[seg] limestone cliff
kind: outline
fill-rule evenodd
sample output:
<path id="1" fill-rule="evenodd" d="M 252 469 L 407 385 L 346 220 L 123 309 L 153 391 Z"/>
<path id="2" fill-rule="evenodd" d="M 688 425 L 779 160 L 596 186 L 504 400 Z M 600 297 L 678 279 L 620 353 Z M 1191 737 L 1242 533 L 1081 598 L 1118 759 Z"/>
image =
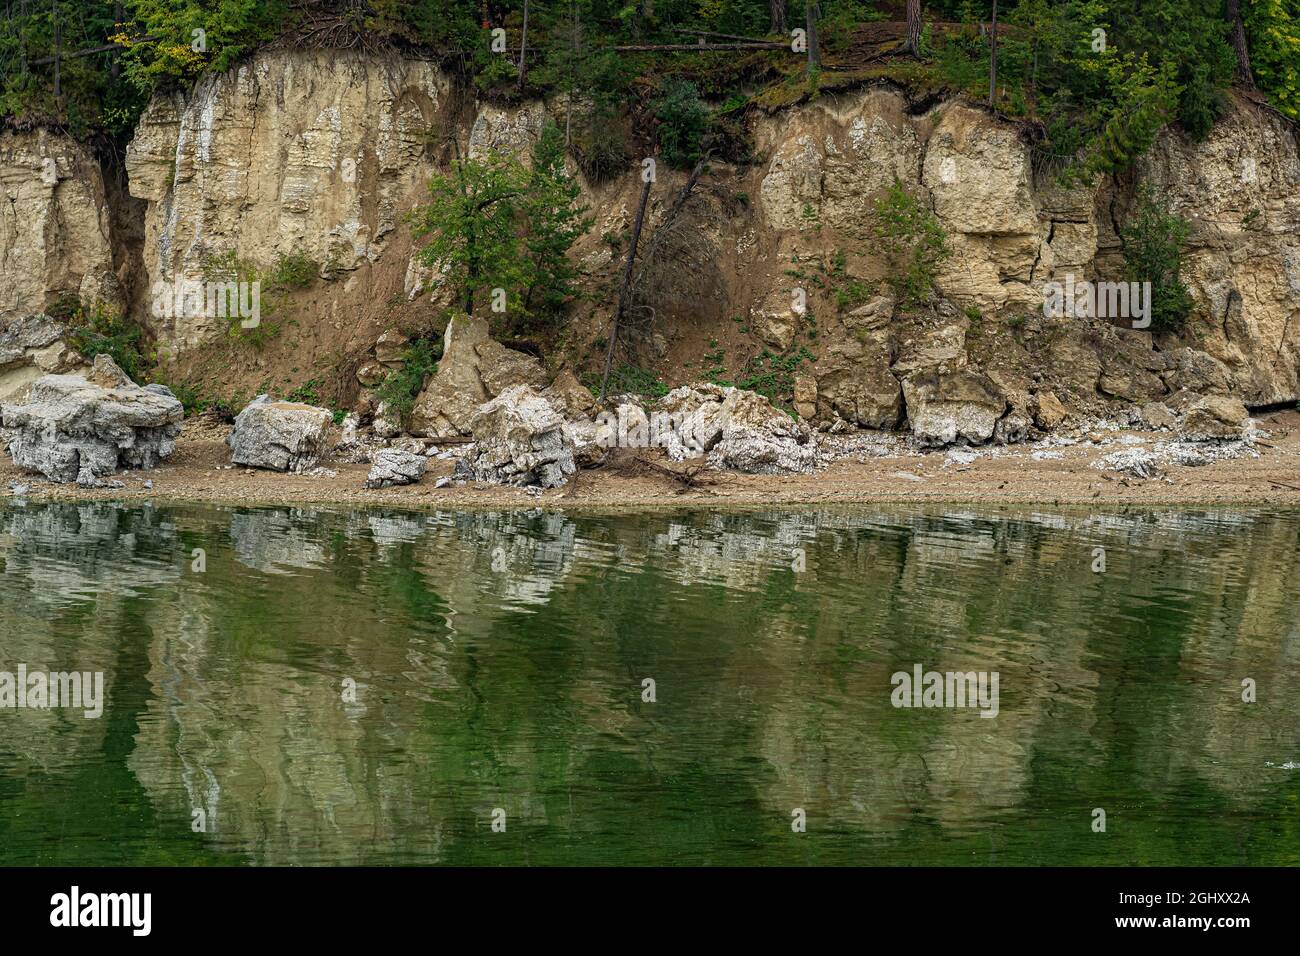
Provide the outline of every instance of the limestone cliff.
<path id="1" fill-rule="evenodd" d="M 750 165 L 714 164 L 672 228 L 659 238 L 627 339 L 636 359 L 670 384 L 739 373 L 765 352 L 802 355 L 796 404 L 804 418 L 872 427 L 915 426 L 939 409 L 961 406 L 973 440 L 1018 437 L 1035 422 L 1046 428 L 1066 412 L 1101 413 L 1120 405 L 1231 391 L 1254 407 L 1300 399 L 1300 167 L 1295 129 L 1275 115 L 1240 101 L 1201 143 L 1168 130 L 1131 176 L 1069 190 L 1037 171 L 1025 129 L 960 99 L 917 102 L 891 86 L 875 86 L 750 119 L 755 150 Z M 386 329 L 428 334 L 447 321 L 438 277 L 417 264 L 405 213 L 422 200 L 428 178 L 447 165 L 454 139 L 472 154 L 500 148 L 522 155 L 550 116 L 564 124 L 563 104 L 528 103 L 511 109 L 480 103 L 428 62 L 350 53 L 279 51 L 261 53 L 227 74 L 205 77 L 192 91 L 156 97 L 141 120 L 127 155 L 130 194 L 144 201 L 140 269 L 129 306 L 181 374 L 243 384 L 245 395 L 321 379 L 339 402 L 355 403 L 382 368 L 374 343 Z M 10 202 L 0 210 L 0 310 L 37 310 L 59 291 L 88 292 L 112 285 L 113 244 L 99 170 L 66 139 L 43 133 L 0 137 L 0 185 Z M 1156 336 L 1099 319 L 1045 319 L 1042 299 L 1048 282 L 1120 278 L 1122 227 L 1140 182 L 1151 182 L 1193 226 L 1184 257 L 1184 277 L 1198 304 L 1184 336 Z M 225 339 L 221 320 L 152 316 L 146 291 L 156 283 L 202 278 L 209 262 L 230 254 L 265 271 L 287 256 L 306 256 L 320 271 L 310 290 L 289 299 L 275 321 L 283 333 L 259 352 L 240 352 Z M 607 330 L 624 233 L 637 207 L 639 157 L 630 156 L 627 175 L 583 188 L 594 224 L 576 248 L 595 302 L 577 307 L 566 337 L 546 350 L 549 367 L 596 368 Z M 923 309 L 901 309 L 884 290 L 885 262 L 870 232 L 874 202 L 896 179 L 935 212 L 953 253 L 939 271 L 936 302 Z M 648 235 L 661 223 L 685 175 L 662 169 L 651 198 Z M 792 307 L 797 289 L 807 296 L 807 308 Z"/>

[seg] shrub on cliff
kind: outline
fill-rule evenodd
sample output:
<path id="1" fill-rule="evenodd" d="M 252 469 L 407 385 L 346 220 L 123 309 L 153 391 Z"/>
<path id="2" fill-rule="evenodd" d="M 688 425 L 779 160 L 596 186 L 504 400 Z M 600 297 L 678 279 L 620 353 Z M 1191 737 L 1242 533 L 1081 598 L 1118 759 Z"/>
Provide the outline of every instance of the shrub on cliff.
<path id="1" fill-rule="evenodd" d="M 547 125 L 533 151 L 531 167 L 527 169 L 513 157 L 494 154 L 484 158 L 456 158 L 449 174 L 434 176 L 429 185 L 431 202 L 414 210 L 410 216 L 415 236 L 429 240 L 418 254 L 421 261 L 439 271 L 466 313 L 472 315 L 480 299 L 486 299 L 493 314 L 504 315 L 516 329 L 536 320 L 557 321 L 566 303 L 575 295 L 578 271 L 568 259 L 569 249 L 590 224 L 577 202 L 580 189 L 564 167 L 562 133 L 553 125 Z"/>
<path id="2" fill-rule="evenodd" d="M 937 267 L 950 254 L 946 234 L 934 213 L 906 191 L 897 178 L 885 195 L 875 202 L 875 221 L 872 227 L 874 236 L 885 255 L 889 269 L 886 279 L 901 303 L 908 305 L 920 304 L 929 299 L 933 292 Z"/>
<path id="3" fill-rule="evenodd" d="M 1121 230 L 1127 281 L 1150 283 L 1151 332 L 1180 332 L 1194 304 L 1190 293 L 1181 278 L 1182 246 L 1189 234 L 1190 224 L 1186 219 L 1171 212 L 1166 204 L 1158 198 L 1149 186 L 1144 186 L 1139 193 L 1135 213 L 1129 225 Z"/>
<path id="4" fill-rule="evenodd" d="M 376 397 L 389 414 L 393 415 L 403 427 L 407 426 L 416 401 L 428 378 L 436 373 L 438 360 L 441 356 L 442 345 L 439 340 L 418 339 L 411 342 L 401 355 L 402 364 L 399 368 L 391 371 L 377 389 Z"/>

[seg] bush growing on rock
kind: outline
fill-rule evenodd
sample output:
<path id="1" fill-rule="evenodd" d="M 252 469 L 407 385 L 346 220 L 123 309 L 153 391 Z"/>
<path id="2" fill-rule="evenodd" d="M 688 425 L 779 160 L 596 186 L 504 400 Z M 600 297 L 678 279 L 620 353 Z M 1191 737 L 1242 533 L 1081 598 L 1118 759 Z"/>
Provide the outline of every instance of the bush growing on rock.
<path id="1" fill-rule="evenodd" d="M 1181 278 L 1182 245 L 1189 233 L 1190 225 L 1186 219 L 1171 212 L 1154 194 L 1148 184 L 1139 191 L 1136 213 L 1129 226 L 1122 230 L 1123 248 L 1127 280 L 1135 282 L 1150 282 L 1151 332 L 1181 332 L 1193 306 L 1193 298 Z"/>
<path id="2" fill-rule="evenodd" d="M 393 414 L 404 428 L 408 425 L 416 400 L 429 376 L 436 374 L 442 349 L 441 342 L 420 339 L 412 342 L 402 353 L 401 366 L 388 374 L 376 392 L 376 399 L 389 413 Z"/>
<path id="3" fill-rule="evenodd" d="M 915 197 L 906 191 L 900 181 L 896 179 L 885 195 L 876 201 L 873 233 L 885 254 L 890 270 L 886 280 L 904 305 L 916 305 L 927 301 L 933 293 L 938 264 L 950 255 L 945 231 L 936 216 Z"/>

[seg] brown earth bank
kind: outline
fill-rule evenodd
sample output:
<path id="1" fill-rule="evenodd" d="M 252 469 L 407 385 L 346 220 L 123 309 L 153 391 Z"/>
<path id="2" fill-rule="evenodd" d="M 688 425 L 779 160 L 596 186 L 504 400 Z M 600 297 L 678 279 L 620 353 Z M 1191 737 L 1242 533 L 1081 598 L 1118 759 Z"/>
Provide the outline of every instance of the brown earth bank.
<path id="1" fill-rule="evenodd" d="M 602 509 L 655 506 L 702 508 L 904 502 L 1047 505 L 1220 505 L 1300 507 L 1300 411 L 1285 410 L 1256 417 L 1268 437 L 1255 443 L 1259 456 L 1224 459 L 1200 466 L 1162 465 L 1162 475 L 1146 479 L 1091 467 L 1099 458 L 1142 442 L 1146 446 L 1171 439 L 1168 434 L 1131 430 L 1084 433 L 1075 445 L 1039 443 L 918 453 L 902 447 L 897 455 L 841 460 L 810 474 L 756 475 L 708 469 L 700 462 L 673 462 L 657 450 L 615 450 L 600 467 L 579 471 L 565 486 L 542 493 L 478 482 L 435 488 L 438 479 L 451 474 L 455 461 L 433 457 L 421 482 L 407 486 L 374 490 L 362 488 L 370 466 L 324 458 L 320 477 L 232 467 L 222 427 L 205 420 L 187 424 L 174 455 L 157 470 L 120 472 L 123 488 L 84 489 L 72 484 L 56 484 L 18 470 L 8 460 L 0 464 L 0 480 L 12 497 L 32 501 L 197 501 L 227 504 L 338 504 L 414 508 L 519 508 Z M 1062 457 L 1033 457 L 1046 451 Z M 980 456 L 965 462 L 969 450 Z"/>

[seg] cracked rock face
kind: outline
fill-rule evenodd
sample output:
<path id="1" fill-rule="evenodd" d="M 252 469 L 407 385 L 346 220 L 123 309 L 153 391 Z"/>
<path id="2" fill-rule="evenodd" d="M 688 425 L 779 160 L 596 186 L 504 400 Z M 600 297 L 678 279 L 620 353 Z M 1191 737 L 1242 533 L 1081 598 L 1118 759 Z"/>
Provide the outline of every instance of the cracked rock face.
<path id="1" fill-rule="evenodd" d="M 314 466 L 329 446 L 328 435 L 333 416 L 329 410 L 299 403 L 272 400 L 264 394 L 254 399 L 235 419 L 234 427 L 227 440 L 232 450 L 233 464 L 279 471 L 305 472 Z"/>
<path id="2" fill-rule="evenodd" d="M 242 259 L 268 266 L 290 251 L 350 271 L 378 260 L 400 229 L 404 212 L 424 199 L 428 177 L 425 132 L 442 124 L 450 81 L 433 63 L 347 51 L 263 51 L 222 73 L 205 75 L 188 91 L 155 95 L 138 123 L 126 157 L 130 194 L 147 202 L 143 256 L 148 283 L 203 278 L 207 257 L 232 250 Z M 225 331 L 221 319 L 179 316 L 155 321 L 161 346 L 177 351 L 210 341 Z"/>
<path id="3" fill-rule="evenodd" d="M 102 174 L 92 152 L 69 137 L 45 130 L 0 133 L 0 256 L 0 319 L 40 311 L 52 305 L 61 295 L 75 295 L 119 308 L 123 305 L 122 291 L 114 273 L 110 217 Z"/>
<path id="4" fill-rule="evenodd" d="M 523 486 L 559 487 L 576 471 L 573 441 L 560 416 L 548 402 L 527 385 L 517 385 L 481 406 L 473 416 L 471 430 L 475 441 L 474 451 L 465 463 L 476 480 Z"/>
<path id="5" fill-rule="evenodd" d="M 163 385 L 135 386 L 106 353 L 96 357 L 90 376 L 48 375 L 32 383 L 27 403 L 0 407 L 0 417 L 10 437 L 8 448 L 16 466 L 42 473 L 52 481 L 98 486 L 103 478 L 123 467 L 152 468 L 173 452 L 183 417 L 182 403 Z"/>
<path id="6" fill-rule="evenodd" d="M 370 472 L 365 483 L 365 488 L 380 488 L 417 483 L 427 470 L 427 459 L 422 455 L 396 449 L 384 449 L 375 454 Z"/>

